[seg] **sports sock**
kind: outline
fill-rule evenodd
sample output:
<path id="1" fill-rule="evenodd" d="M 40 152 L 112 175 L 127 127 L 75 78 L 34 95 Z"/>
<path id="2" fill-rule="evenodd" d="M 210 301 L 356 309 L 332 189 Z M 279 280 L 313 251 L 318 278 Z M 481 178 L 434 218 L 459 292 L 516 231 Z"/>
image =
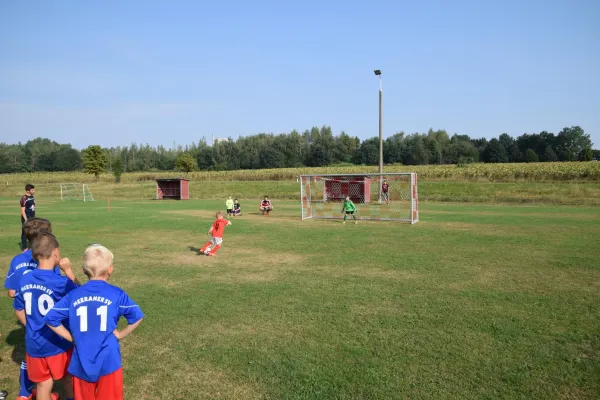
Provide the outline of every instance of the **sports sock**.
<path id="1" fill-rule="evenodd" d="M 355 214 L 351 214 L 353 215 L 353 219 L 356 221 L 357 220 Z"/>
<path id="2" fill-rule="evenodd" d="M 210 248 L 211 244 L 211 242 L 207 242 L 202 248 L 200 251 L 202 253 L 204 253 L 206 250 Z"/>
<path id="3" fill-rule="evenodd" d="M 211 254 L 215 254 L 217 251 L 221 246 L 220 245 L 216 245 L 212 250 L 213 251 L 210 251 Z"/>
<path id="4" fill-rule="evenodd" d="M 20 374 L 19 381 L 20 383 L 19 396 L 28 397 L 32 394 L 31 392 L 35 385 L 32 381 L 29 380 L 27 372 L 27 364 L 23 361 L 20 368 Z"/>

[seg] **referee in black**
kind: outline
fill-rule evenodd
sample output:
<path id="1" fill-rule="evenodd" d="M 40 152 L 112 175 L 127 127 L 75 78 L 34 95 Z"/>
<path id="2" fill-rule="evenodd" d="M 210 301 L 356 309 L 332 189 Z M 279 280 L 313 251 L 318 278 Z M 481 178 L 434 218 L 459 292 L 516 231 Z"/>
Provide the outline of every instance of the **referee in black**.
<path id="1" fill-rule="evenodd" d="M 28 244 L 27 237 L 24 231 L 24 224 L 30 219 L 35 217 L 35 200 L 34 196 L 35 188 L 32 184 L 27 184 L 25 187 L 26 194 L 22 196 L 20 201 L 21 219 L 22 232 L 21 237 L 21 247 L 23 251 L 28 248 Z"/>

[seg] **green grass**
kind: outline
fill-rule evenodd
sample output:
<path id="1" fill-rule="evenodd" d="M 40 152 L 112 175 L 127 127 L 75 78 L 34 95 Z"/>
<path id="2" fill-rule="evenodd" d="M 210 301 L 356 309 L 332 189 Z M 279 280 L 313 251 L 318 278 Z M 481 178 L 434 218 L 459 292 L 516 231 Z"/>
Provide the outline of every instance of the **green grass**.
<path id="1" fill-rule="evenodd" d="M 495 205 L 422 202 L 418 224 L 364 222 L 342 225 L 338 221 L 298 220 L 299 211 L 296 202 L 276 201 L 274 214 L 264 218 L 246 206 L 246 214 L 226 229 L 224 245 L 215 258 L 197 256 L 194 250 L 203 244 L 215 210 L 222 208 L 223 200 L 162 201 L 113 199 L 108 214 L 104 202 L 84 203 L 56 201 L 39 191 L 38 216 L 50 218 L 64 253 L 77 263 L 87 243 L 102 242 L 117 255 L 112 282 L 124 288 L 147 314 L 142 326 L 122 343 L 125 373 L 125 394 L 128 399 L 546 399 L 596 399 L 600 397 L 600 211 L 599 207 L 560 207 L 537 205 Z M 0 295 L 0 327 L 4 340 L 0 344 L 0 385 L 16 394 L 23 333 L 16 324 L 8 297 Z M 0 263 L 6 267 L 17 251 L 20 232 L 15 199 L 0 200 Z"/>

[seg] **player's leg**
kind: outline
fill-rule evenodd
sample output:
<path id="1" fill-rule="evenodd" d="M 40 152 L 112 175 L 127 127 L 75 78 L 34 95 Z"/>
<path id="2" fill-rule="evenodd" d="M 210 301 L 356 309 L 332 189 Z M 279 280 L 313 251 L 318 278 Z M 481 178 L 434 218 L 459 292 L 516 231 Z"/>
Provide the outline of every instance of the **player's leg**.
<path id="1" fill-rule="evenodd" d="M 48 365 L 46 358 L 30 357 L 27 353 L 26 355 L 27 374 L 30 380 L 35 383 L 36 399 L 39 400 L 51 400 L 51 392 L 53 384 L 54 383 Z"/>
<path id="2" fill-rule="evenodd" d="M 116 371 L 108 375 L 101 377 L 97 384 L 97 389 L 95 397 L 95 400 L 123 400 L 123 372 L 122 367 Z"/>
<path id="3" fill-rule="evenodd" d="M 73 376 L 72 381 L 74 382 L 72 383 L 75 399 L 82 400 L 95 400 L 96 396 L 97 382 L 89 382 Z"/>
<path id="4" fill-rule="evenodd" d="M 211 239 L 204 245 L 200 251 L 201 254 L 206 254 L 211 251 L 211 247 L 214 243 L 213 237 L 211 237 Z"/>
<path id="5" fill-rule="evenodd" d="M 214 241 L 215 245 L 208 255 L 211 256 L 215 256 L 215 253 L 219 250 L 221 246 L 223 241 L 222 238 L 214 238 Z"/>
<path id="6" fill-rule="evenodd" d="M 19 382 L 20 380 L 20 386 L 17 399 L 25 398 L 23 399 L 29 399 L 32 395 L 32 391 L 35 387 L 35 383 L 30 380 L 27 371 L 27 365 L 25 361 L 21 362 Z"/>
<path id="7" fill-rule="evenodd" d="M 72 378 L 68 371 L 73 349 L 68 350 L 68 351 L 46 358 L 49 370 L 53 381 L 62 381 L 66 397 L 66 400 L 73 400 L 74 396 Z M 54 394 L 51 398 L 54 400 Z"/>
<path id="8" fill-rule="evenodd" d="M 357 220 L 356 216 L 355 211 L 352 211 L 352 216 L 356 225 L 357 222 Z"/>
<path id="9" fill-rule="evenodd" d="M 21 222 L 22 227 L 21 240 L 21 247 L 23 251 L 28 248 L 28 242 L 27 237 L 24 230 L 24 225 L 25 223 L 23 219 L 21 219 L 22 223 Z"/>

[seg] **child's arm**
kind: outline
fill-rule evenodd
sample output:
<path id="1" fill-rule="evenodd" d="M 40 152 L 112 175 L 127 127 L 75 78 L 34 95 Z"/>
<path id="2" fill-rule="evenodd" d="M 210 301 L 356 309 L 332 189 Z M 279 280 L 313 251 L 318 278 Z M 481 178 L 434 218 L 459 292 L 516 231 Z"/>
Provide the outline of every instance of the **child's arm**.
<path id="1" fill-rule="evenodd" d="M 132 324 L 127 326 L 126 328 L 119 332 L 116 328 L 113 334 L 117 337 L 118 341 L 123 339 L 135 330 L 139 325 L 142 322 L 143 318 Z"/>
<path id="2" fill-rule="evenodd" d="M 15 313 L 18 319 L 24 327 L 25 325 L 26 327 L 26 317 L 24 309 L 20 309 L 22 310 L 15 310 Z"/>
<path id="3" fill-rule="evenodd" d="M 70 342 L 73 342 L 73 338 L 69 331 L 61 324 L 61 325 L 55 327 L 50 325 L 47 325 L 52 331 L 61 337 Z"/>
<path id="4" fill-rule="evenodd" d="M 113 333 L 119 341 L 124 338 L 135 330 L 139 325 L 143 319 L 144 315 L 139 306 L 123 291 L 119 300 L 119 310 L 120 316 L 122 316 L 127 320 L 128 324 L 126 328 L 121 331 L 117 329 L 114 330 Z"/>
<path id="5" fill-rule="evenodd" d="M 211 227 L 208 232 L 209 236 L 213 231 L 213 227 L 211 224 Z"/>
<path id="6" fill-rule="evenodd" d="M 64 272 L 67 277 L 77 285 L 80 285 L 80 283 L 74 274 L 71 268 L 71 264 L 69 259 L 67 258 L 62 258 L 59 262 L 59 266 L 62 271 Z"/>

